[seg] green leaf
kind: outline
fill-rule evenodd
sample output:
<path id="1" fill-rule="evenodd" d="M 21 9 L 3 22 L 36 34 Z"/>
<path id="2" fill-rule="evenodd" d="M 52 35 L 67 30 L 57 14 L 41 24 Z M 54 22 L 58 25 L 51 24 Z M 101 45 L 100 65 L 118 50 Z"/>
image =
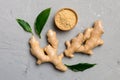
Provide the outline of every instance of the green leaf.
<path id="1" fill-rule="evenodd" d="M 96 64 L 83 63 L 77 63 L 79 64 L 71 65 L 67 65 L 65 64 L 69 69 L 75 72 L 82 71 L 83 71 L 92 67 L 96 65 Z"/>
<path id="2" fill-rule="evenodd" d="M 32 32 L 32 30 L 29 24 L 27 24 L 29 23 L 21 19 L 16 19 L 16 20 L 21 27 L 27 32 L 33 33 Z"/>
<path id="3" fill-rule="evenodd" d="M 41 32 L 43 28 L 46 23 L 50 13 L 51 9 L 52 8 L 48 8 L 44 10 L 37 16 L 37 17 L 35 21 L 35 30 L 36 34 L 40 37 Z"/>

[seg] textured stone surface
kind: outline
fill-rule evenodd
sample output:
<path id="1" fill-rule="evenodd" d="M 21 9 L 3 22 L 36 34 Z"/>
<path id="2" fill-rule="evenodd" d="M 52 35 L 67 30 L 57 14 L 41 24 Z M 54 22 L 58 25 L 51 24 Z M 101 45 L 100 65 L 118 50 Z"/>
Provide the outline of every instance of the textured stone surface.
<path id="1" fill-rule="evenodd" d="M 120 0 L 0 0 L 0 80 L 119 80 L 120 78 L 120 36 L 119 38 L 120 32 Z M 46 34 L 47 30 L 52 29 L 56 31 L 60 43 L 59 46 L 59 53 L 63 52 L 65 48 L 65 46 L 63 45 L 66 40 L 70 40 L 73 37 L 78 33 L 83 31 L 86 27 L 92 26 L 93 22 L 98 19 L 101 19 L 103 22 L 105 33 L 102 38 L 106 42 L 103 46 L 95 48 L 94 51 L 94 55 L 90 56 L 88 56 L 80 54 L 76 54 L 74 58 L 72 59 L 64 58 L 63 62 L 69 64 L 73 64 L 81 62 L 97 63 L 98 64 L 94 67 L 90 69 L 83 72 L 78 72 L 76 73 L 69 70 L 66 72 L 60 72 L 54 69 L 52 65 L 48 63 L 43 64 L 39 66 L 35 64 L 36 61 L 34 57 L 30 55 L 28 41 L 31 36 L 31 35 L 23 31 L 20 27 L 16 22 L 15 19 L 17 18 L 21 18 L 29 22 L 33 29 L 33 24 L 35 19 L 39 12 L 48 7 L 52 8 L 51 14 L 42 32 L 42 39 L 39 40 L 41 44 L 42 47 L 46 45 L 47 44 L 46 39 Z M 54 27 L 53 20 L 53 18 L 56 12 L 63 7 L 68 7 L 73 9 L 77 12 L 79 19 L 78 23 L 74 29 L 68 32 L 64 32 L 60 31 Z"/>

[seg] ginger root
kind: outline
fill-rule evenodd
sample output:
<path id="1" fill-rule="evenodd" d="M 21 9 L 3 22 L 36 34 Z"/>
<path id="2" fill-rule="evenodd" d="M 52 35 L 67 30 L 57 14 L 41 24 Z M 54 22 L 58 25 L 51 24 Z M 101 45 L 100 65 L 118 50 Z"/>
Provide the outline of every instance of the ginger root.
<path id="1" fill-rule="evenodd" d="M 101 37 L 104 32 L 104 30 L 103 30 L 101 21 L 97 20 L 98 21 L 95 21 L 93 28 L 89 28 L 84 31 L 84 33 L 80 33 L 74 38 L 70 41 L 66 41 L 66 43 L 65 43 L 67 48 L 64 52 L 66 56 L 70 57 L 74 57 L 74 54 L 73 53 L 77 52 L 81 52 L 86 54 L 90 54 L 91 56 L 92 52 L 93 54 L 92 49 L 98 46 L 103 44 L 104 42 L 101 38 Z"/>
<path id="2" fill-rule="evenodd" d="M 58 70 L 65 71 L 67 70 L 67 68 L 62 62 L 62 58 L 65 56 L 63 54 L 57 55 L 58 45 L 58 40 L 56 36 L 56 32 L 52 31 L 54 30 L 49 30 L 47 34 L 48 40 L 48 41 L 50 44 L 43 48 L 40 47 L 39 43 L 35 38 L 34 36 L 31 37 L 29 41 L 31 47 L 30 51 L 31 49 L 31 54 L 37 58 L 37 62 L 35 63 L 39 64 L 47 62 L 53 63 L 54 65 Z"/>

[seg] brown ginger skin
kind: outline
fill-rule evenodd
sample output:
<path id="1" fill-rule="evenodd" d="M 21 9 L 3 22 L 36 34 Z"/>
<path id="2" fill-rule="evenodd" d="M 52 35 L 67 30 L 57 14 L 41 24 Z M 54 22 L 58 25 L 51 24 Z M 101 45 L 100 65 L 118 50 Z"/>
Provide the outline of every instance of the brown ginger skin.
<path id="1" fill-rule="evenodd" d="M 84 33 L 80 33 L 74 38 L 70 41 L 66 41 L 66 44 L 67 48 L 64 52 L 66 56 L 70 57 L 74 57 L 74 53 L 77 52 L 81 52 L 87 54 L 92 54 L 92 52 L 93 54 L 92 49 L 98 46 L 103 44 L 104 43 L 102 39 L 101 38 L 101 37 L 104 32 L 104 29 L 103 31 L 101 20 L 100 22 L 99 20 L 95 22 L 93 28 L 89 28 L 84 31 Z"/>
<path id="2" fill-rule="evenodd" d="M 49 62 L 53 64 L 54 64 L 54 65 L 58 70 L 62 71 L 66 71 L 67 69 L 67 68 L 62 62 L 62 58 L 65 56 L 62 54 L 58 55 L 57 53 L 58 47 L 58 40 L 56 36 L 56 34 L 53 30 L 49 30 L 47 34 L 48 40 L 49 43 L 51 43 L 44 48 L 41 48 L 38 41 L 36 40 L 34 36 L 32 36 L 29 42 L 31 47 L 30 51 L 31 49 L 31 54 L 37 58 L 37 64 L 40 64 L 45 62 Z"/>

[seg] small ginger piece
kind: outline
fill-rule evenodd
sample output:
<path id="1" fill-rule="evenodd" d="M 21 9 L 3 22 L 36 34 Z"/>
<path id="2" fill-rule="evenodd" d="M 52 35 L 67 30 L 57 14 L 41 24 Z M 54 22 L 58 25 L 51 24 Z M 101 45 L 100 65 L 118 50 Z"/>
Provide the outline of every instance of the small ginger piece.
<path id="1" fill-rule="evenodd" d="M 102 39 L 101 38 L 101 37 L 104 32 L 103 28 L 102 27 L 101 21 L 97 20 L 98 21 L 95 21 L 93 28 L 89 28 L 84 31 L 84 33 L 80 33 L 74 38 L 70 41 L 66 41 L 66 44 L 67 48 L 64 52 L 66 56 L 70 57 L 74 57 L 74 54 L 73 53 L 77 52 L 81 52 L 86 54 L 90 54 L 91 56 L 92 52 L 93 54 L 92 49 L 98 46 L 103 44 L 104 43 Z"/>
<path id="2" fill-rule="evenodd" d="M 49 30 L 47 34 L 48 40 L 48 41 L 50 44 L 43 48 L 40 47 L 39 42 L 34 38 L 36 37 L 32 36 L 29 42 L 31 47 L 30 51 L 31 49 L 31 54 L 37 58 L 37 64 L 39 64 L 47 62 L 53 63 L 54 65 L 58 70 L 65 71 L 67 70 L 67 68 L 62 62 L 62 58 L 65 56 L 63 54 L 57 55 L 58 45 L 58 40 L 56 36 L 56 32 L 52 31 L 54 30 Z"/>

